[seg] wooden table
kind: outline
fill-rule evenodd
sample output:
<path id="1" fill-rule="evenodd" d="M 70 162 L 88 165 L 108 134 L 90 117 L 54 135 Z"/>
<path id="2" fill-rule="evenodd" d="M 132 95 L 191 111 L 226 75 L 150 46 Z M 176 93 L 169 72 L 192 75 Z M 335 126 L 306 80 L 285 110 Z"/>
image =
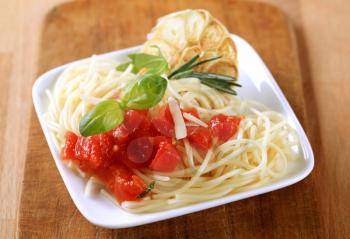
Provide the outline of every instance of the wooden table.
<path id="1" fill-rule="evenodd" d="M 316 136 L 313 144 L 317 146 L 315 170 L 311 176 L 322 180 L 317 183 L 314 189 L 319 207 L 317 211 L 321 220 L 321 233 L 324 237 L 339 238 L 345 238 L 350 232 L 350 207 L 347 202 L 350 198 L 350 179 L 347 169 L 350 165 L 350 141 L 346 139 L 350 132 L 350 127 L 346 124 L 350 114 L 349 108 L 350 98 L 350 78 L 346 67 L 349 61 L 350 49 L 350 20 L 348 15 L 350 2 L 346 0 L 329 1 L 323 0 L 306 1 L 278 0 L 263 0 L 277 6 L 284 10 L 291 20 L 296 30 L 303 78 L 311 82 L 312 87 L 304 89 L 308 94 L 307 98 L 314 106 L 314 125 L 312 134 Z M 47 10 L 64 1 L 60 0 L 49 1 L 38 0 L 34 3 L 22 0 L 12 2 L 0 0 L 0 91 L 0 124 L 4 132 L 0 137 L 2 143 L 0 149 L 0 238 L 10 238 L 16 236 L 16 225 L 19 197 L 23 175 L 23 167 L 26 154 L 26 143 L 28 138 L 29 118 L 32 105 L 30 95 L 32 82 L 36 75 L 38 50 L 40 35 L 40 28 Z"/>

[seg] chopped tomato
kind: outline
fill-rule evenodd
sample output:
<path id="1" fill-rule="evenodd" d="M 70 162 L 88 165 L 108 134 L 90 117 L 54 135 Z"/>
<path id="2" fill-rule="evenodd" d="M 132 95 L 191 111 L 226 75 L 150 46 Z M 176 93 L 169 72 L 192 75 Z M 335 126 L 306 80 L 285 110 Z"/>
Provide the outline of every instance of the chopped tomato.
<path id="1" fill-rule="evenodd" d="M 143 114 L 146 118 L 148 116 L 149 110 L 150 109 L 143 109 L 141 110 L 134 110 L 136 111 L 141 114 Z"/>
<path id="2" fill-rule="evenodd" d="M 138 165 L 133 163 L 132 161 L 129 161 L 127 151 L 127 144 L 122 144 L 124 145 L 118 145 L 114 146 L 114 159 L 119 162 L 129 167 L 130 168 L 138 168 Z"/>
<path id="3" fill-rule="evenodd" d="M 116 144 L 123 144 L 127 143 L 130 139 L 131 135 L 132 134 L 141 126 L 146 119 L 148 112 L 148 110 L 127 110 L 124 117 L 124 121 L 109 133 L 114 137 Z"/>
<path id="4" fill-rule="evenodd" d="M 136 138 L 132 140 L 127 144 L 119 145 L 115 145 L 113 149 L 114 149 L 114 158 L 119 161 L 131 168 L 138 168 L 147 167 L 152 159 L 153 159 L 158 149 L 161 142 L 166 142 L 171 143 L 171 138 L 163 136 L 156 136 L 152 137 L 142 137 Z"/>
<path id="5" fill-rule="evenodd" d="M 218 115 L 213 116 L 210 121 L 210 130 L 213 136 L 217 137 L 221 141 L 226 141 L 232 137 L 234 135 L 235 135 L 238 129 L 241 119 L 240 117 L 232 116 L 226 116 L 222 114 L 218 114 Z"/>
<path id="6" fill-rule="evenodd" d="M 76 135 L 72 132 L 66 132 L 65 136 L 66 140 L 64 148 L 62 150 L 62 159 L 70 160 L 74 160 L 75 158 L 75 146 L 78 139 L 78 136 Z"/>
<path id="7" fill-rule="evenodd" d="M 167 105 L 163 106 L 164 108 L 164 115 L 165 119 L 166 119 L 174 125 L 174 122 L 173 117 L 170 111 L 169 104 L 165 104 Z M 161 111 L 162 113 L 162 110 Z"/>
<path id="8" fill-rule="evenodd" d="M 158 116 L 155 117 L 151 120 L 153 128 L 160 134 L 164 136 L 171 137 L 175 137 L 174 123 L 173 120 L 168 104 L 167 104 L 163 106 L 162 106 L 159 112 Z"/>
<path id="9" fill-rule="evenodd" d="M 187 109 L 182 109 L 182 113 L 186 113 L 190 114 L 195 117 L 199 119 L 200 117 L 199 112 L 194 108 L 185 108 Z M 183 119 L 187 122 L 188 121 L 187 119 Z"/>
<path id="10" fill-rule="evenodd" d="M 110 135 L 105 133 L 106 134 L 101 134 L 92 136 L 84 137 L 79 137 L 76 143 L 75 148 L 75 156 L 80 162 L 80 167 L 83 171 L 91 173 L 98 171 L 107 167 L 112 163 L 113 153 L 113 140 Z"/>
<path id="11" fill-rule="evenodd" d="M 127 147 L 127 161 L 126 163 L 129 167 L 134 168 L 141 168 L 147 166 L 149 162 L 152 158 L 153 150 L 153 146 L 151 138 L 147 137 L 139 137 L 141 138 L 137 138 L 130 141 Z"/>
<path id="12" fill-rule="evenodd" d="M 116 160 L 129 168 L 136 169 L 140 168 L 147 167 L 148 164 L 137 163 L 135 159 L 130 160 L 133 156 L 137 158 L 137 154 L 136 156 L 129 153 L 130 154 L 130 158 L 129 159 L 127 150 L 128 146 L 126 145 L 119 145 L 121 146 L 116 146 L 116 151 L 114 155 L 114 157 Z"/>
<path id="13" fill-rule="evenodd" d="M 153 144 L 156 148 L 157 150 L 161 142 L 167 142 L 171 144 L 172 143 L 172 139 L 168 137 L 162 136 L 156 136 L 152 138 L 153 140 Z"/>
<path id="14" fill-rule="evenodd" d="M 127 146 L 126 144 L 122 144 L 120 145 L 114 145 L 113 150 L 113 158 L 117 161 L 124 163 L 127 159 L 127 154 L 126 152 Z"/>
<path id="15" fill-rule="evenodd" d="M 157 171 L 166 172 L 170 172 L 174 171 L 178 163 L 179 163 L 181 159 L 180 155 L 177 150 L 177 149 L 171 144 L 167 142 L 163 141 L 159 144 L 159 148 L 154 159 L 152 161 L 149 167 L 150 168 Z"/>
<path id="16" fill-rule="evenodd" d="M 123 123 L 119 125 L 114 129 L 108 132 L 113 138 L 116 143 L 119 144 L 124 144 L 128 142 L 130 138 L 131 133 L 130 132 Z"/>
<path id="17" fill-rule="evenodd" d="M 145 118 L 138 128 L 135 131 L 133 135 L 133 138 L 146 137 L 152 136 L 156 136 L 158 134 L 157 130 L 153 127 L 152 126 L 151 120 L 147 118 Z"/>
<path id="18" fill-rule="evenodd" d="M 131 177 L 132 181 L 126 185 L 124 185 L 124 189 L 128 192 L 128 195 L 136 195 L 136 197 L 140 195 L 141 193 L 147 189 L 147 185 L 140 177 L 136 175 L 132 175 Z"/>
<path id="19" fill-rule="evenodd" d="M 190 143 L 195 147 L 200 150 L 205 151 L 209 149 L 211 147 L 212 143 L 212 139 L 210 131 L 206 128 L 201 126 L 191 126 L 187 127 L 187 137 Z"/>
<path id="20" fill-rule="evenodd" d="M 169 137 L 175 137 L 175 132 L 174 125 L 166 119 L 161 117 L 156 117 L 151 120 L 152 124 L 152 125 L 161 135 Z"/>
<path id="21" fill-rule="evenodd" d="M 101 180 L 105 183 L 107 188 L 114 194 L 118 202 L 129 201 L 135 201 L 140 200 L 136 197 L 139 195 L 145 190 L 146 190 L 147 186 L 143 180 L 136 175 L 133 174 L 132 171 L 122 164 L 120 163 L 114 163 L 100 175 Z"/>
<path id="22" fill-rule="evenodd" d="M 165 105 L 161 107 L 160 112 L 158 115 L 161 117 L 165 118 L 168 121 L 173 125 L 174 125 L 174 123 L 172 115 L 168 104 L 165 104 Z"/>
<path id="23" fill-rule="evenodd" d="M 137 168 L 146 167 L 156 159 L 156 168 L 160 166 L 160 170 L 172 170 L 180 159 L 180 156 L 175 148 L 171 143 L 172 139 L 170 137 L 175 135 L 174 130 L 174 125 L 164 116 L 159 118 L 160 122 L 156 119 L 151 121 L 148 117 L 148 110 L 127 110 L 125 114 L 124 121 L 114 129 L 106 133 L 87 137 L 78 136 L 70 132 L 66 133 L 66 142 L 62 152 L 62 159 L 74 159 L 79 161 L 79 165 L 82 170 L 97 176 L 103 181 L 106 186 L 115 196 L 119 202 L 130 200 L 140 200 L 136 197 L 148 188 L 145 182 L 131 171 L 132 168 Z M 165 161 L 165 166 L 159 163 Z M 163 136 L 168 134 L 169 137 Z"/>
<path id="24" fill-rule="evenodd" d="M 146 117 L 148 112 L 147 110 L 127 110 L 125 114 L 123 123 L 130 133 L 133 133 L 140 125 Z"/>

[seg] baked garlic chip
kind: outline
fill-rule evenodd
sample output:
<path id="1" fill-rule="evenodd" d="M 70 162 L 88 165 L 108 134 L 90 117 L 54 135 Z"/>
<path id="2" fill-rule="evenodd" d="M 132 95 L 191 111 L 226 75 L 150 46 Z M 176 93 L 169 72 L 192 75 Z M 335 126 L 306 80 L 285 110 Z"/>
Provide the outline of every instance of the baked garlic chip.
<path id="1" fill-rule="evenodd" d="M 206 10 L 185 10 L 173 13 L 159 19 L 156 25 L 148 35 L 147 40 L 144 45 L 142 52 L 154 55 L 159 54 L 159 49 L 167 61 L 171 70 L 175 69 L 189 60 L 195 55 L 200 54 L 200 60 L 208 59 L 212 57 L 221 56 L 221 58 L 203 65 L 198 66 L 195 70 L 221 74 L 237 77 L 238 72 L 237 67 L 237 53 L 235 44 L 231 38 L 227 29 L 219 20 L 215 18 Z"/>

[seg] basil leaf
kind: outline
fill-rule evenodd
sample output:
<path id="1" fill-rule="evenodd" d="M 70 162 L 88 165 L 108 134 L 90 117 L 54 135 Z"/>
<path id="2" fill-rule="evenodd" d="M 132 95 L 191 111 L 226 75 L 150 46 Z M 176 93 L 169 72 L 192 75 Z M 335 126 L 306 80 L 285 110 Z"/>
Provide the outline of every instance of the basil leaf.
<path id="1" fill-rule="evenodd" d="M 116 69 L 117 70 L 123 72 L 124 72 L 131 63 L 132 62 L 125 62 L 127 63 L 123 63 L 117 66 Z"/>
<path id="2" fill-rule="evenodd" d="M 146 74 L 133 81 L 127 85 L 123 92 L 122 101 L 126 108 L 133 109 L 144 109 L 152 107 L 161 101 L 164 95 L 167 88 L 167 80 L 158 75 L 150 74 Z"/>
<path id="3" fill-rule="evenodd" d="M 156 56 L 143 53 L 137 53 L 133 54 L 129 54 L 128 56 L 131 60 L 132 61 L 121 64 L 116 67 L 116 70 L 124 72 L 130 64 L 133 64 L 133 67 L 132 72 L 136 74 L 137 73 L 142 69 L 146 69 L 147 73 L 160 75 L 167 72 L 168 70 L 168 66 L 167 62 L 163 56 L 161 55 Z"/>
<path id="4" fill-rule="evenodd" d="M 79 131 L 82 136 L 89 136 L 98 134 L 103 133 L 110 130 L 114 128 L 123 121 L 124 116 L 123 115 L 123 111 L 120 106 L 118 102 L 114 100 L 107 100 L 99 103 L 81 119 L 79 126 Z"/>
<path id="5" fill-rule="evenodd" d="M 168 71 L 168 64 L 164 57 L 160 56 L 156 56 L 143 53 L 139 53 L 135 54 L 131 54 L 127 56 L 132 60 L 132 64 L 134 65 L 134 69 L 137 73 L 138 72 L 142 69 L 146 68 L 147 69 L 147 73 L 160 75 Z"/>

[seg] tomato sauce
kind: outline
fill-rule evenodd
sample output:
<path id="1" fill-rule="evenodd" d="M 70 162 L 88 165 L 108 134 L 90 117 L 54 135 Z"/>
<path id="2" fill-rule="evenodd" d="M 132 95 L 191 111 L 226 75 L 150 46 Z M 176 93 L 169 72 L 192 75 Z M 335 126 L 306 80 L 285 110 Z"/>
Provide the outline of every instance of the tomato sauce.
<path id="1" fill-rule="evenodd" d="M 165 172 L 173 172 L 181 161 L 181 154 L 173 143 L 175 136 L 174 123 L 168 105 L 162 107 L 157 116 L 151 118 L 149 114 L 148 110 L 127 110 L 124 117 L 124 121 L 114 129 L 105 133 L 86 137 L 78 136 L 71 132 L 66 132 L 66 142 L 61 154 L 63 159 L 70 160 L 75 160 L 83 171 L 98 177 L 113 194 L 119 202 L 140 200 L 138 196 L 147 189 L 146 183 L 139 177 L 133 173 L 132 169 L 148 168 L 156 171 Z M 200 126 L 187 126 L 187 137 L 192 146 L 199 150 L 204 152 L 213 146 L 213 138 L 218 138 L 219 141 L 224 142 L 233 136 L 237 132 L 241 118 L 234 116 L 227 116 L 220 114 L 215 116 L 208 122 L 209 127 L 207 128 Z M 200 115 L 196 109 L 191 108 L 181 110 L 200 119 Z"/>

